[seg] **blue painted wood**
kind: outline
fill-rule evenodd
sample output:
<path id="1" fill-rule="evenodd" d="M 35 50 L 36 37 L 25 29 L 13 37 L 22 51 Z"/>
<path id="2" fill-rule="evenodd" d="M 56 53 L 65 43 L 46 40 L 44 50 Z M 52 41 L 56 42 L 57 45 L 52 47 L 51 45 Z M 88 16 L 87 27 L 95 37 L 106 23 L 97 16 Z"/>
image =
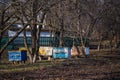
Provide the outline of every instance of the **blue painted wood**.
<path id="1" fill-rule="evenodd" d="M 57 47 L 53 48 L 53 57 L 54 59 L 59 58 L 70 58 L 71 54 L 71 50 L 70 52 L 71 49 L 70 48 L 62 47 Z"/>
<path id="2" fill-rule="evenodd" d="M 86 55 L 90 55 L 90 51 L 89 47 L 85 47 L 85 53 Z"/>
<path id="3" fill-rule="evenodd" d="M 25 51 L 9 51 L 8 53 L 9 57 L 9 61 L 26 61 L 27 59 L 27 52 Z"/>

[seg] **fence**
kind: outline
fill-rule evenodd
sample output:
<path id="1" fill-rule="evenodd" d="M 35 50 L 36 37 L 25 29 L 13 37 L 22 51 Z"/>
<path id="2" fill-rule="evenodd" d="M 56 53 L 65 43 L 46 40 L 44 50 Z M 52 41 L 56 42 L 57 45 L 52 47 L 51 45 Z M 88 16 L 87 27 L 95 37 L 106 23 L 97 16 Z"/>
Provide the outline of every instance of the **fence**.
<path id="1" fill-rule="evenodd" d="M 58 37 L 40 37 L 39 44 L 39 46 L 45 46 L 58 47 L 59 46 L 60 38 Z M 73 38 L 68 37 L 64 37 L 63 40 L 63 47 L 72 47 L 73 45 L 73 41 L 74 43 L 75 46 L 79 46 L 82 44 L 80 42 L 82 41 L 78 38 L 76 38 L 73 40 Z M 24 38 L 22 37 L 17 37 L 8 47 L 8 49 L 14 49 L 12 48 L 17 49 L 20 47 L 24 47 Z M 12 37 L 5 37 L 3 38 L 2 39 L 0 46 L 1 47 Z M 27 37 L 27 43 L 29 47 L 31 47 L 31 43 L 32 43 L 31 37 Z M 89 40 L 87 39 L 86 43 L 87 41 L 87 44 L 89 44 Z"/>
<path id="2" fill-rule="evenodd" d="M 4 45 L 4 43 L 5 45 L 8 40 L 9 42 L 9 37 L 5 37 L 3 38 L 2 38 L 0 43 L 0 47 L 1 49 Z M 13 46 L 13 42 L 7 46 L 8 51 L 9 50 L 12 50 L 14 47 Z"/>

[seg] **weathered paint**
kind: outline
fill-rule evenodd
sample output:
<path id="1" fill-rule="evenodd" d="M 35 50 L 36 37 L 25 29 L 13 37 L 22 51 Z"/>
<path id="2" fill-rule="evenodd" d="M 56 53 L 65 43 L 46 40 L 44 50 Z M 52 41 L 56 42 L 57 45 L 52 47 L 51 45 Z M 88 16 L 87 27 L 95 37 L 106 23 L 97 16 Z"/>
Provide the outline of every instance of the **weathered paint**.
<path id="1" fill-rule="evenodd" d="M 39 54 L 43 56 L 52 56 L 52 53 L 53 47 L 40 47 L 39 50 Z"/>
<path id="2" fill-rule="evenodd" d="M 27 59 L 27 52 L 25 51 L 8 51 L 9 59 L 9 61 L 26 61 Z"/>
<path id="3" fill-rule="evenodd" d="M 79 52 L 80 51 L 78 51 L 76 46 L 73 46 L 71 50 L 71 56 L 78 56 Z"/>
<path id="4" fill-rule="evenodd" d="M 56 47 L 54 48 L 53 49 L 53 58 L 70 58 L 71 56 L 71 48 L 63 47 Z"/>

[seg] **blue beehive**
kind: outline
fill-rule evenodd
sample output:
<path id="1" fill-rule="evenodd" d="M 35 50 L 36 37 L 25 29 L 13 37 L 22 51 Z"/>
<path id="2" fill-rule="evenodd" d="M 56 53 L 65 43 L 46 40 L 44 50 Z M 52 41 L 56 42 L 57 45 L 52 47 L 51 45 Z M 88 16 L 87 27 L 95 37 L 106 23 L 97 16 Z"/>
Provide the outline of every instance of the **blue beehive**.
<path id="1" fill-rule="evenodd" d="M 89 47 L 85 47 L 85 55 L 89 56 L 90 55 L 90 51 Z"/>
<path id="2" fill-rule="evenodd" d="M 70 48 L 60 47 L 55 47 L 57 48 L 53 48 L 53 57 L 54 59 L 59 58 L 70 58 L 71 53 L 70 49 L 71 50 Z"/>
<path id="3" fill-rule="evenodd" d="M 9 61 L 26 61 L 27 59 L 27 52 L 25 51 L 9 51 L 8 53 L 9 57 Z"/>

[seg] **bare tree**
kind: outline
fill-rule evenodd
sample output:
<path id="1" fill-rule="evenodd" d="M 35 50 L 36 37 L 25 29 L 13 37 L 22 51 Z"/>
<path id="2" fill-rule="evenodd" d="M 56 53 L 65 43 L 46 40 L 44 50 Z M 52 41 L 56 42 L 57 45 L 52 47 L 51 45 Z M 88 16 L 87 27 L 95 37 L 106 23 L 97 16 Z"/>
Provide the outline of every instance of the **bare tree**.
<path id="1" fill-rule="evenodd" d="M 59 0 L 57 1 L 50 1 L 40 0 L 42 1 L 36 0 L 30 0 L 32 1 L 28 1 L 28 2 L 25 6 L 21 6 L 21 7 L 20 11 L 23 17 L 22 23 L 24 24 L 25 23 L 29 21 L 30 21 L 30 25 L 29 23 L 30 28 L 29 28 L 31 33 L 31 37 L 32 41 L 31 46 L 32 49 L 30 51 L 27 45 L 27 41 L 26 39 L 25 32 L 24 33 L 25 42 L 24 40 L 25 43 L 25 46 L 27 49 L 29 53 L 30 63 L 34 63 L 35 62 L 38 55 L 38 51 L 40 46 L 39 45 L 40 34 L 43 24 L 44 26 L 43 22 L 45 19 L 46 14 L 49 10 L 49 9 L 58 3 L 59 3 Z"/>
<path id="2" fill-rule="evenodd" d="M 14 4 L 15 6 L 16 2 L 11 3 L 13 2 L 6 2 L 8 3 L 4 2 L 4 4 L 0 6 L 1 10 L 0 15 L 0 44 L 3 37 L 7 32 L 7 31 L 13 24 L 19 20 L 18 16 L 17 18 L 15 14 L 16 14 L 16 10 L 14 8 Z M 15 38 L 14 36 L 14 38 L 8 41 L 0 50 L 0 57 L 1 55 L 6 48 Z M 18 35 L 15 36 L 18 36 L 19 35 L 19 32 L 17 33 Z M 22 31 L 21 29 L 20 31 Z"/>
<path id="3" fill-rule="evenodd" d="M 119 4 L 120 6 L 120 1 L 115 0 L 117 1 L 107 0 L 109 1 L 105 1 L 104 8 L 105 12 L 104 10 L 104 14 L 102 18 L 104 22 L 102 23 L 106 26 L 105 27 L 107 30 L 108 35 L 110 39 L 110 43 L 111 47 L 114 46 L 112 47 L 117 48 L 118 44 L 117 46 L 118 42 L 119 39 L 117 38 L 120 36 L 119 33 L 119 31 L 120 27 L 119 29 L 120 19 L 119 17 L 120 13 L 120 8 Z M 112 45 L 113 44 L 115 45 Z"/>

